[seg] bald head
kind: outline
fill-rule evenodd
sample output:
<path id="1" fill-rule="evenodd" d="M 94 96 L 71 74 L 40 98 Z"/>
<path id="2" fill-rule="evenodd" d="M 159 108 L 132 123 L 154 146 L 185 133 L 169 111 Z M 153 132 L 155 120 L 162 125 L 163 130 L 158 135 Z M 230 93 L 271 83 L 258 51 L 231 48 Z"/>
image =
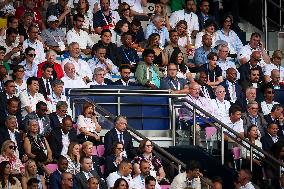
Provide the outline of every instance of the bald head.
<path id="1" fill-rule="evenodd" d="M 253 51 L 250 57 L 250 62 L 251 66 L 255 67 L 258 63 L 259 62 L 261 61 L 261 52 L 259 51 Z"/>
<path id="2" fill-rule="evenodd" d="M 75 77 L 75 68 L 74 64 L 68 62 L 68 64 L 67 62 L 64 66 L 64 71 L 68 77 L 74 79 Z"/>
<path id="3" fill-rule="evenodd" d="M 278 69 L 273 69 L 271 72 L 271 79 L 272 83 L 279 83 L 280 79 L 280 73 Z"/>
<path id="4" fill-rule="evenodd" d="M 200 89 L 200 85 L 198 83 L 194 82 L 193 82 L 189 84 L 189 94 L 193 97 L 198 98 L 199 96 Z"/>

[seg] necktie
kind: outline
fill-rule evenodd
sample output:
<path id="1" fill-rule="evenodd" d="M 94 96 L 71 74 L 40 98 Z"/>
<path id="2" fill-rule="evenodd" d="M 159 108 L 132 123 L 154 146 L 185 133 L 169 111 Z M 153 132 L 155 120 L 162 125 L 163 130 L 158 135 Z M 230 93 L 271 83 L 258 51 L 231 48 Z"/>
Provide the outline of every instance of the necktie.
<path id="1" fill-rule="evenodd" d="M 47 79 L 46 81 L 46 89 L 47 95 L 51 95 L 50 94 L 49 81 Z"/>
<path id="2" fill-rule="evenodd" d="M 123 134 L 121 132 L 119 135 L 119 142 L 122 142 L 123 144 Z"/>

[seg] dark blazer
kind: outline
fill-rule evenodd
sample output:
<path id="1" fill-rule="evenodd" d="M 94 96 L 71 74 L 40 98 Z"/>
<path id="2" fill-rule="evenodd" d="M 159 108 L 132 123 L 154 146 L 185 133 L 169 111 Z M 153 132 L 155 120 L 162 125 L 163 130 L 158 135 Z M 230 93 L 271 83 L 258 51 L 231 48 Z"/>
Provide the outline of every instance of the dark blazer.
<path id="1" fill-rule="evenodd" d="M 202 91 L 203 91 L 204 86 L 205 87 L 211 99 L 214 99 L 215 97 L 215 95 L 211 86 L 210 86 L 205 83 L 200 83 L 198 82 L 201 87 L 200 94 L 200 96 L 205 97 L 205 96 Z"/>
<path id="2" fill-rule="evenodd" d="M 88 183 L 87 178 L 86 178 L 84 173 L 82 171 L 80 172 L 79 173 L 75 175 L 75 183 L 73 183 L 74 186 L 74 184 L 76 185 L 78 189 L 87 189 L 88 187 Z M 99 182 L 100 189 L 107 189 L 107 186 L 104 180 L 102 179 L 100 179 Z M 98 178 L 100 178 L 98 174 L 95 170 L 94 170 L 90 172 L 92 175 Z"/>
<path id="3" fill-rule="evenodd" d="M 62 139 L 62 130 L 60 128 L 56 128 L 51 131 L 48 137 L 48 142 L 50 147 L 52 151 L 52 154 L 54 159 L 58 159 L 61 154 L 62 148 L 63 148 Z M 68 136 L 71 143 L 72 142 L 76 142 L 77 140 L 77 136 L 76 131 L 73 127 L 69 132 Z"/>
<path id="4" fill-rule="evenodd" d="M 284 135 L 283 136 L 284 127 L 282 124 L 281 126 L 278 120 L 272 120 L 271 114 L 270 113 L 266 115 L 264 115 L 264 119 L 266 120 L 268 126 L 269 125 L 272 123 L 273 123 L 277 124 L 279 128 L 278 132 L 278 136 L 281 137 L 283 137 Z"/>
<path id="5" fill-rule="evenodd" d="M 115 155 L 113 154 L 106 156 L 105 163 L 105 177 L 108 177 L 109 174 L 113 172 L 117 171 L 117 167 L 114 163 L 116 159 Z"/>
<path id="6" fill-rule="evenodd" d="M 58 170 L 54 171 L 49 177 L 49 188 L 56 189 L 60 189 L 61 187 L 61 175 Z"/>
<path id="7" fill-rule="evenodd" d="M 119 80 L 118 80 L 114 82 L 113 81 L 113 85 L 123 85 L 122 81 L 121 80 L 120 78 Z M 135 82 L 129 81 L 128 86 L 137 86 Z"/>
<path id="8" fill-rule="evenodd" d="M 197 12 L 198 19 L 199 25 L 199 31 L 202 31 L 202 29 L 206 28 L 204 27 L 205 25 L 205 19 L 201 12 Z M 215 21 L 215 18 L 213 16 L 209 15 L 208 16 L 208 20 Z M 217 27 L 218 27 L 216 24 L 215 27 L 216 30 L 219 28 L 216 28 Z"/>
<path id="9" fill-rule="evenodd" d="M 15 116 L 16 116 L 19 130 L 25 130 L 22 119 L 22 116 L 20 111 L 18 111 Z M 9 114 L 6 109 L 2 111 L 0 111 L 0 121 L 1 125 L 0 128 L 2 125 L 5 126 L 5 122 L 7 117 L 8 117 Z"/>
<path id="10" fill-rule="evenodd" d="M 0 92 L 0 110 L 2 111 L 6 109 L 7 105 L 7 97 L 6 92 Z"/>
<path id="11" fill-rule="evenodd" d="M 244 97 L 241 86 L 237 83 L 235 83 L 235 85 L 236 95 L 237 99 L 242 100 Z M 230 101 L 230 99 L 231 101 L 229 92 L 228 88 L 227 79 L 224 80 L 224 81 L 219 84 L 222 85 L 225 89 L 226 92 L 225 99 L 226 100 Z"/>
<path id="12" fill-rule="evenodd" d="M 243 82 L 244 80 L 249 81 L 249 77 L 250 65 L 248 61 L 247 63 L 242 65 L 238 68 L 239 74 L 240 72 L 240 77 L 239 82 Z M 263 76 L 262 68 L 258 65 L 255 67 L 258 69 L 260 74 L 259 79 L 260 81 L 263 80 L 264 74 Z"/>
<path id="13" fill-rule="evenodd" d="M 104 139 L 105 155 L 109 155 L 112 154 L 112 148 L 114 144 L 115 143 L 119 141 L 117 133 L 115 128 L 110 129 L 105 135 Z M 130 158 L 134 158 L 136 154 L 133 146 L 132 137 L 128 131 L 124 131 L 123 134 L 124 148 L 127 154 L 127 157 Z"/>
<path id="14" fill-rule="evenodd" d="M 22 157 L 24 154 L 23 142 L 23 138 L 21 134 L 20 133 L 16 131 L 15 134 L 15 136 L 19 153 L 19 157 Z M 0 129 L 0 145 L 1 147 L 3 143 L 7 140 L 11 140 L 10 137 L 8 130 L 9 129 L 5 126 Z"/>
<path id="15" fill-rule="evenodd" d="M 61 126 L 61 124 L 59 120 L 56 112 L 52 112 L 54 113 L 49 114 L 50 123 L 50 127 L 53 129 L 62 127 Z"/>
<path id="16" fill-rule="evenodd" d="M 50 121 L 49 117 L 48 116 L 44 116 L 43 119 L 42 123 L 43 121 L 44 134 L 49 134 L 51 132 Z M 32 112 L 28 114 L 25 117 L 25 118 L 23 122 L 25 129 L 27 129 L 28 123 L 28 121 L 32 119 L 36 119 L 39 120 L 39 118 L 37 114 L 35 113 L 37 112 Z"/>
<path id="17" fill-rule="evenodd" d="M 261 134 L 261 136 L 265 136 L 267 127 L 267 122 L 266 122 L 262 113 L 258 113 L 258 116 L 256 122 L 257 122 L 257 126 Z M 248 113 L 247 112 L 242 114 L 243 125 L 245 133 L 246 135 L 248 127 L 253 124 L 251 118 L 250 118 Z"/>
<path id="18" fill-rule="evenodd" d="M 260 140 L 262 144 L 262 149 L 267 152 L 270 153 L 271 153 L 271 149 L 274 143 L 270 135 L 268 134 L 264 135 L 263 138 L 262 136 Z"/>
<path id="19" fill-rule="evenodd" d="M 119 66 L 120 66 L 122 60 L 122 56 L 123 55 L 119 54 L 117 45 L 113 43 L 109 43 L 111 44 L 107 44 L 109 45 L 104 47 L 106 47 L 106 57 L 110 59 L 112 61 L 114 65 Z M 97 47 L 98 46 L 103 45 L 102 41 L 100 40 L 99 39 L 98 43 L 96 43 L 93 47 L 93 49 Z"/>
<path id="20" fill-rule="evenodd" d="M 43 78 L 39 78 L 39 93 L 43 94 L 43 95 L 46 99 L 48 95 L 47 96 L 47 92 L 45 84 L 43 80 Z M 52 79 L 49 79 L 49 84 L 51 85 L 50 88 L 50 93 L 52 93 L 52 83 L 53 83 Z"/>

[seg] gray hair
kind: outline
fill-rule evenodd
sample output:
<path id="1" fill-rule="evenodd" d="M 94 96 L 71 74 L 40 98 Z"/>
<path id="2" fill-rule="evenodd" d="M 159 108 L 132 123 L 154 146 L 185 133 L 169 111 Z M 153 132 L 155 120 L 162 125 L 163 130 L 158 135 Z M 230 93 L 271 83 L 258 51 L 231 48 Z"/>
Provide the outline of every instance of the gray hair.
<path id="1" fill-rule="evenodd" d="M 8 115 L 5 122 L 6 123 L 11 120 L 13 119 L 17 120 L 16 116 L 12 115 Z"/>
<path id="2" fill-rule="evenodd" d="M 103 68 L 99 67 L 98 67 L 94 69 L 94 75 L 96 75 L 100 72 L 105 71 Z"/>
<path id="3" fill-rule="evenodd" d="M 64 85 L 64 82 L 61 80 L 56 79 L 56 80 L 53 81 L 52 86 L 54 87 L 60 85 Z"/>
<path id="4" fill-rule="evenodd" d="M 154 16 L 152 20 L 154 23 L 160 20 L 161 19 L 163 19 L 162 15 L 158 14 L 154 15 Z"/>
<path id="5" fill-rule="evenodd" d="M 58 101 L 56 105 L 56 109 L 58 109 L 64 106 L 68 108 L 68 106 L 67 102 L 63 101 Z"/>
<path id="6" fill-rule="evenodd" d="M 257 102 L 255 101 L 249 101 L 248 104 L 247 108 L 253 107 L 251 106 L 257 104 L 259 106 Z"/>

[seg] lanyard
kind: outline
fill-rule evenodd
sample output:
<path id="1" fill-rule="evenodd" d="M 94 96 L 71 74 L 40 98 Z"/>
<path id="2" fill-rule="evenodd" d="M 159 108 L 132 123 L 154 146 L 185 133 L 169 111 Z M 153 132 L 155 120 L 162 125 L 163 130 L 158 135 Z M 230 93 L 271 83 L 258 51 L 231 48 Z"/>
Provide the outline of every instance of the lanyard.
<path id="1" fill-rule="evenodd" d="M 215 99 L 216 103 L 217 106 L 220 111 L 221 108 L 219 106 L 219 104 L 217 100 L 218 99 Z M 226 104 L 224 100 L 224 103 L 223 103 L 225 107 L 225 112 L 227 109 Z M 219 102 L 220 102 L 220 101 L 219 100 Z"/>
<path id="2" fill-rule="evenodd" d="M 134 59 L 131 61 L 128 56 L 123 47 L 123 51 L 125 56 L 129 63 L 130 62 L 135 62 L 134 54 L 132 58 Z"/>
<path id="3" fill-rule="evenodd" d="M 177 87 L 173 82 L 173 80 L 170 81 L 172 82 L 170 82 L 175 90 L 180 90 L 180 82 L 177 80 L 176 79 L 177 83 Z"/>
<path id="4" fill-rule="evenodd" d="M 112 16 L 111 18 L 112 15 L 112 14 L 110 10 L 110 15 L 109 16 L 111 19 L 110 18 L 110 22 L 108 22 L 103 12 L 104 11 L 101 11 L 103 18 L 106 24 L 106 25 L 110 25 L 112 23 Z"/>
<path id="5" fill-rule="evenodd" d="M 209 63 L 207 64 L 208 76 L 208 81 L 212 82 L 210 80 L 210 74 L 211 70 L 209 68 Z M 216 82 L 216 73 L 214 69 L 213 72 L 213 82 Z"/>

